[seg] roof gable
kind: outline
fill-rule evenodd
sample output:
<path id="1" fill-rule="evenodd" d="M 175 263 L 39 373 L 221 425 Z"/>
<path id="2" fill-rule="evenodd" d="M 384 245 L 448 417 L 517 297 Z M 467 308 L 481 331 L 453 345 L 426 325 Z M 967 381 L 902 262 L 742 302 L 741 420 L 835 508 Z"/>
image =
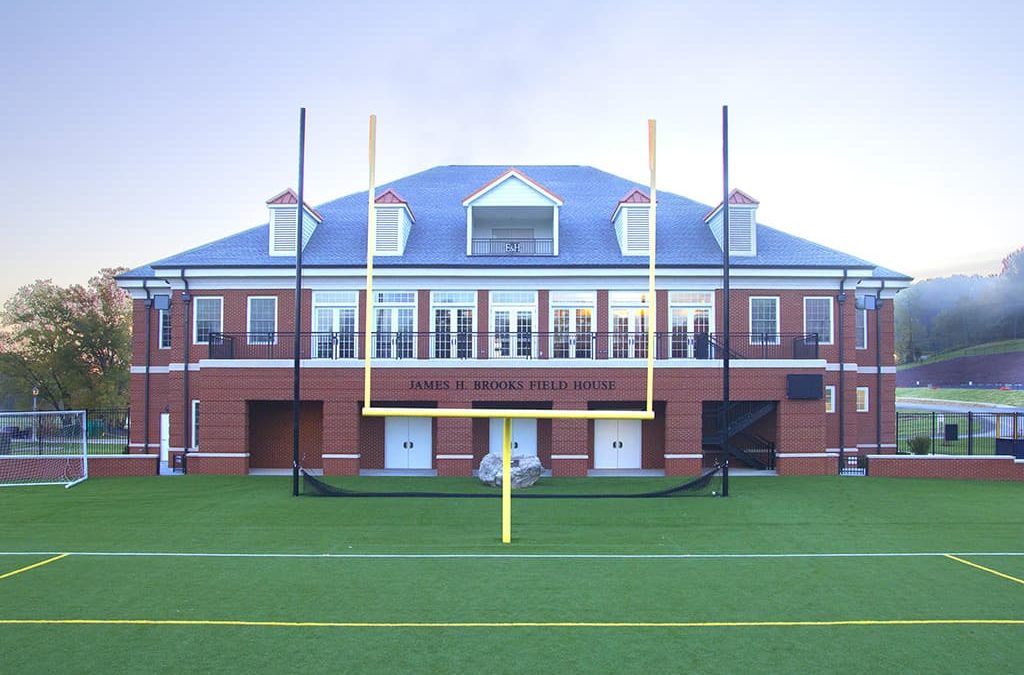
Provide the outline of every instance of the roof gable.
<path id="1" fill-rule="evenodd" d="M 496 178 L 474 191 L 462 201 L 462 205 L 468 207 L 481 200 L 487 195 L 495 192 L 510 181 L 515 181 L 527 187 L 552 205 L 557 206 L 563 206 L 563 199 L 515 168 L 510 168 Z"/>

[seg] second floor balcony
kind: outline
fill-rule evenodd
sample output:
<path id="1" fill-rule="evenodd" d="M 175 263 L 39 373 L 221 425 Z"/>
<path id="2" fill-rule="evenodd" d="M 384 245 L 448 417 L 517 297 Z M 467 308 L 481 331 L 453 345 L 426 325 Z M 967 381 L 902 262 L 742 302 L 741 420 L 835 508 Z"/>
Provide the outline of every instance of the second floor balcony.
<path id="1" fill-rule="evenodd" d="M 553 238 L 472 238 L 472 255 L 493 256 L 554 256 Z"/>
<path id="2" fill-rule="evenodd" d="M 457 360 L 468 361 L 522 359 L 553 359 L 578 361 L 647 359 L 648 353 L 648 335 L 643 332 L 380 332 L 370 333 L 367 341 L 365 332 L 301 332 L 298 337 L 301 359 L 354 360 L 365 358 L 364 349 L 369 345 L 372 358 L 396 360 L 409 359 Z M 767 334 L 731 333 L 729 341 L 729 353 L 731 359 L 802 360 L 819 358 L 818 334 Z M 295 333 L 211 333 L 207 356 L 212 359 L 288 359 L 294 357 Z M 712 360 L 725 358 L 725 334 L 673 331 L 655 333 L 654 355 L 657 360 Z"/>

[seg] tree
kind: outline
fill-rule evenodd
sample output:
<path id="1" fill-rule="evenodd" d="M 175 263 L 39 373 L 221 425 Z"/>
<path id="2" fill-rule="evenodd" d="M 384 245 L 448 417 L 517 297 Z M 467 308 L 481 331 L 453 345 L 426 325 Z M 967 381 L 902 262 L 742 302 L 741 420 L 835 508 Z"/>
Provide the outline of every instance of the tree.
<path id="1" fill-rule="evenodd" d="M 8 300 L 0 314 L 0 371 L 13 391 L 20 394 L 22 402 L 33 387 L 39 386 L 41 407 L 57 409 L 127 406 L 128 402 L 129 368 L 131 356 L 131 302 L 128 294 L 116 286 L 115 278 L 124 268 L 102 269 L 86 286 L 76 285 L 63 289 L 49 280 L 40 280 L 21 288 Z"/>

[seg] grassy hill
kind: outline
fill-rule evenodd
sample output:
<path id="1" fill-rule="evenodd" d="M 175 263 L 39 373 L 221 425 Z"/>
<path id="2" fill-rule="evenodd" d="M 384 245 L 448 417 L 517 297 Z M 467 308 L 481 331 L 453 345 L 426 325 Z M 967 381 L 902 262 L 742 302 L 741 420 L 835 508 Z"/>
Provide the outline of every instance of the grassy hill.
<path id="1" fill-rule="evenodd" d="M 964 357 L 979 356 L 1017 352 L 1024 352 L 1024 339 L 1015 339 L 976 345 L 940 353 L 932 356 L 923 361 L 897 366 L 898 370 L 912 369 L 921 366 Z"/>

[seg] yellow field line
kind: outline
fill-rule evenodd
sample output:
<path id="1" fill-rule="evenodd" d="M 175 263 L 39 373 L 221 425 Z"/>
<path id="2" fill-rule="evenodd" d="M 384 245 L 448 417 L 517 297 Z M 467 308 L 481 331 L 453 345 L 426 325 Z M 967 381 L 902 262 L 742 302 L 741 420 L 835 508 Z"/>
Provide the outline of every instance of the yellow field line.
<path id="1" fill-rule="evenodd" d="M 1024 580 L 998 571 L 955 556 L 951 554 L 945 554 L 946 558 L 953 560 L 978 569 L 992 574 L 1011 581 L 1024 585 Z"/>
<path id="2" fill-rule="evenodd" d="M 68 553 L 62 553 L 50 558 L 16 570 L 0 575 L 0 580 L 34 569 L 61 559 L 69 555 Z"/>
<path id="3" fill-rule="evenodd" d="M 908 619 L 884 620 L 781 621 L 666 622 L 308 622 L 221 620 L 193 620 L 175 619 L 159 620 L 137 619 L 0 619 L 0 625 L 121 625 L 144 626 L 199 626 L 321 628 L 423 628 L 427 629 L 450 628 L 733 628 L 800 627 L 875 626 L 966 625 L 1024 625 L 1024 619 Z"/>

